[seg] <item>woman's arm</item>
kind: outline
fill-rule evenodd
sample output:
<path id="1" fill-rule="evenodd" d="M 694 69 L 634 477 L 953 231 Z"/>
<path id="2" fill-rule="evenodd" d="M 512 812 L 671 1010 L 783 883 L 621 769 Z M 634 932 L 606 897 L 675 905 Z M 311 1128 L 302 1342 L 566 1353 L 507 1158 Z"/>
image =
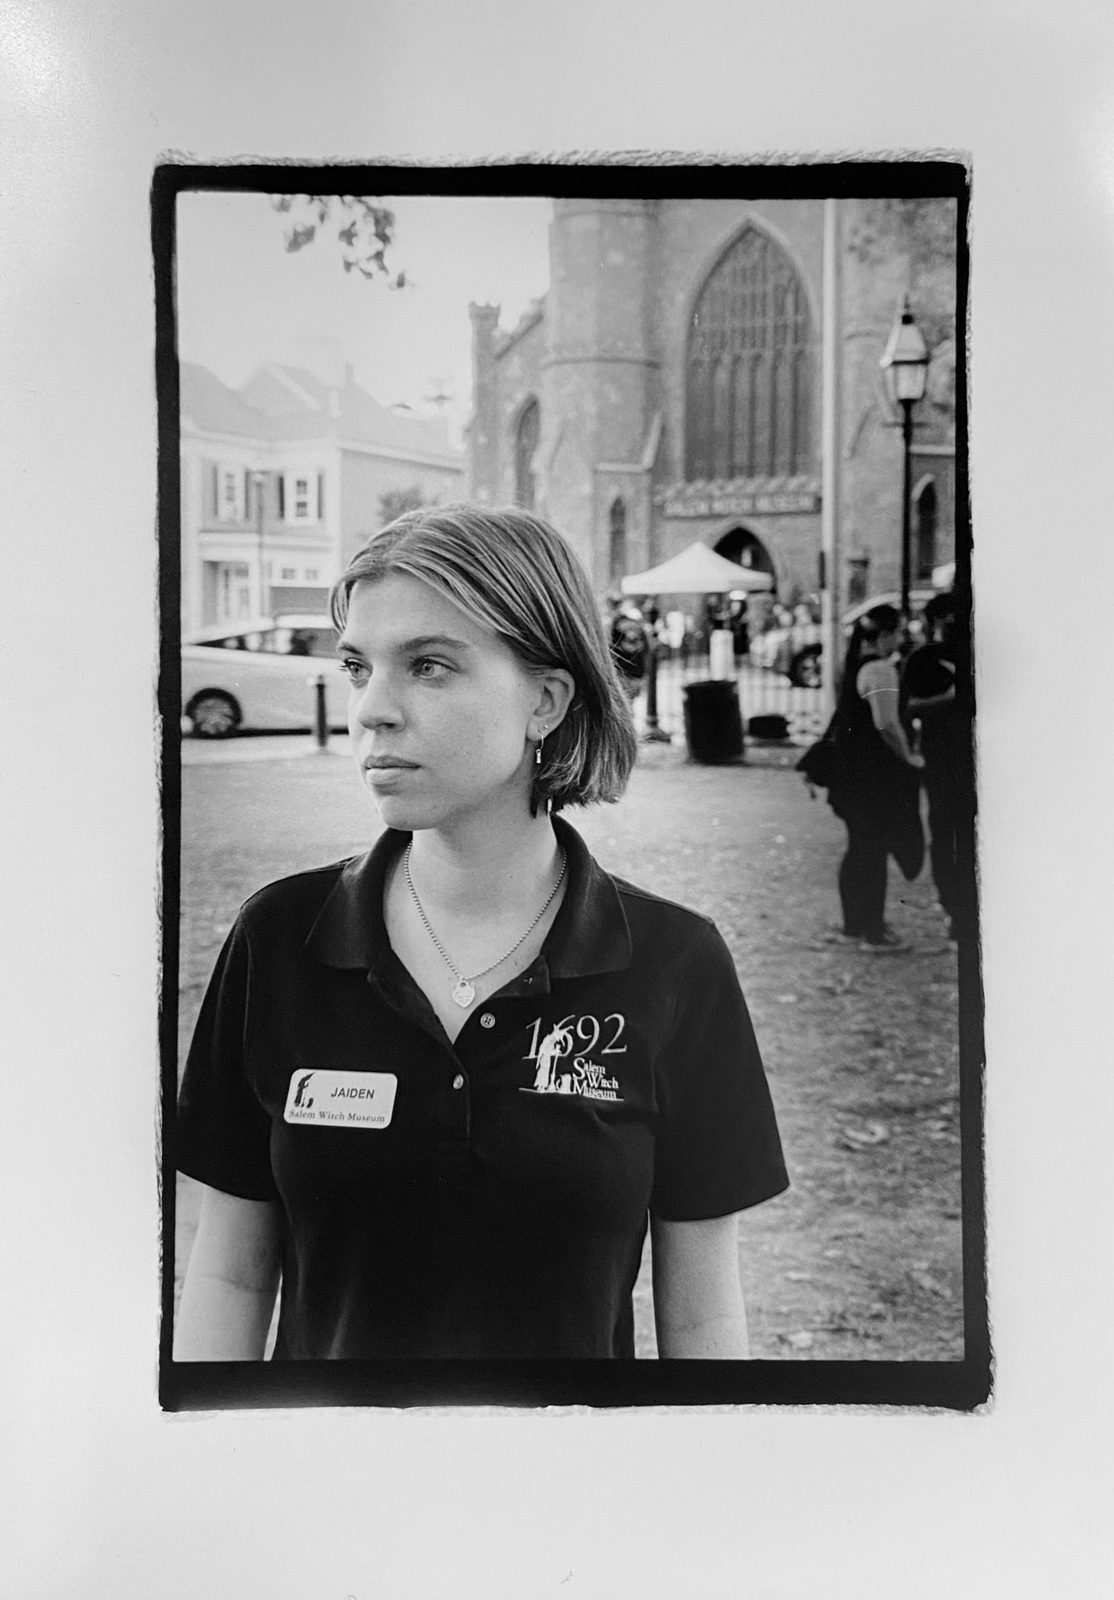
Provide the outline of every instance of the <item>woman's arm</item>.
<path id="1" fill-rule="evenodd" d="M 910 714 L 921 715 L 926 712 L 933 712 L 955 703 L 956 697 L 956 691 L 953 684 L 947 690 L 935 695 L 918 697 L 910 696 L 906 704 L 906 709 Z"/>
<path id="2" fill-rule="evenodd" d="M 738 1212 L 721 1217 L 682 1222 L 651 1219 L 654 1306 L 659 1356 L 665 1358 L 746 1359 L 749 1355 L 746 1316 L 738 1265 Z"/>
<path id="3" fill-rule="evenodd" d="M 911 751 L 899 716 L 899 690 L 897 673 L 890 662 L 872 662 L 860 669 L 856 687 L 869 706 L 875 727 L 882 739 L 899 759 L 911 766 L 920 768 L 924 765 L 923 758 Z"/>
<path id="4" fill-rule="evenodd" d="M 280 1260 L 278 1212 L 276 1203 L 243 1199 L 204 1185 L 199 1226 L 187 1269 L 175 1332 L 174 1359 L 179 1361 L 262 1360 L 278 1284 Z"/>

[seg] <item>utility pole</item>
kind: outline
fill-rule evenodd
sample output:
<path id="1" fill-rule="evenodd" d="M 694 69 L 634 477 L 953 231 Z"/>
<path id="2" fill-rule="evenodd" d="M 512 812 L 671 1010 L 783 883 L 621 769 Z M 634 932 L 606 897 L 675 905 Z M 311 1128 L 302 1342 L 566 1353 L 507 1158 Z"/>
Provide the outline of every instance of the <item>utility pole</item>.
<path id="1" fill-rule="evenodd" d="M 841 485 L 840 462 L 841 437 L 840 348 L 840 276 L 841 226 L 840 203 L 834 196 L 824 201 L 822 288 L 822 436 L 821 563 L 820 582 L 821 610 L 821 685 L 826 718 L 831 716 L 835 707 L 837 677 L 840 671 L 843 644 L 838 605 L 841 555 L 840 504 Z"/>
<path id="2" fill-rule="evenodd" d="M 264 490 L 267 478 L 263 471 L 252 471 L 251 476 L 256 526 L 256 552 L 258 613 L 260 617 L 268 616 L 269 608 L 267 602 L 265 569 L 264 562 Z"/>

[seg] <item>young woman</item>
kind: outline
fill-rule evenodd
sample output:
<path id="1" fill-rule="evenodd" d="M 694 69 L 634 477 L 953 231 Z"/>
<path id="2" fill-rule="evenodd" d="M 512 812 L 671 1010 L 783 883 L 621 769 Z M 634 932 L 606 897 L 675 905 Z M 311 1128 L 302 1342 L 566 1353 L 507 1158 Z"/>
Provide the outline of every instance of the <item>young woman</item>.
<path id="1" fill-rule="evenodd" d="M 829 802 L 848 827 L 848 845 L 839 869 L 838 882 L 843 919 L 841 932 L 869 951 L 902 952 L 909 947 L 884 921 L 889 855 L 893 855 L 907 880 L 916 877 L 923 863 L 924 843 L 919 813 L 919 782 L 924 760 L 910 749 L 899 715 L 899 677 L 894 658 L 900 641 L 901 616 L 893 607 L 883 605 L 872 608 L 854 626 L 844 665 L 838 704 L 841 777 L 829 788 Z"/>
<path id="2" fill-rule="evenodd" d="M 547 524 L 524 512 L 455 507 L 407 512 L 359 550 L 333 592 L 341 668 L 351 680 L 349 722 L 356 765 L 386 828 L 367 855 L 268 885 L 243 906 L 204 999 L 182 1086 L 176 1133 L 179 1167 L 207 1187 L 177 1324 L 176 1359 L 260 1359 L 281 1277 L 276 1359 L 399 1357 L 632 1357 L 632 1293 L 650 1217 L 659 1354 L 735 1358 L 748 1354 L 737 1258 L 737 1213 L 787 1186 L 768 1089 L 731 956 L 709 920 L 609 876 L 559 814 L 566 806 L 619 799 L 636 755 L 632 726 L 588 581 L 567 545 Z"/>

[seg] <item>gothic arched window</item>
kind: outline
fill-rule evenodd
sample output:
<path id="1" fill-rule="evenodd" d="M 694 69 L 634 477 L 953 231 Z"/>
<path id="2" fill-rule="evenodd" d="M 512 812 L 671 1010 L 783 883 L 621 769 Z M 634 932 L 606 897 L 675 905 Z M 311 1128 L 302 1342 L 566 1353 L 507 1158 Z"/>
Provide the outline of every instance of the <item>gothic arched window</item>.
<path id="1" fill-rule="evenodd" d="M 616 584 L 625 575 L 626 561 L 626 507 L 622 497 L 616 497 L 610 508 L 609 521 L 609 562 L 608 567 L 609 583 Z"/>
<path id="2" fill-rule="evenodd" d="M 917 577 L 930 578 L 936 562 L 938 508 L 936 487 L 932 477 L 927 477 L 917 488 L 914 495 L 914 521 Z"/>
<path id="3" fill-rule="evenodd" d="M 689 331 L 686 383 L 685 476 L 701 480 L 792 475 L 809 471 L 813 463 L 812 424 L 812 345 L 809 309 L 804 289 L 791 262 L 773 242 L 754 228 L 746 228 L 713 269 L 694 308 Z"/>
<path id="4" fill-rule="evenodd" d="M 515 475 L 515 502 L 529 511 L 535 508 L 535 483 L 534 460 L 540 436 L 540 408 L 536 400 L 530 400 L 523 409 L 518 422 L 515 439 L 514 463 Z"/>

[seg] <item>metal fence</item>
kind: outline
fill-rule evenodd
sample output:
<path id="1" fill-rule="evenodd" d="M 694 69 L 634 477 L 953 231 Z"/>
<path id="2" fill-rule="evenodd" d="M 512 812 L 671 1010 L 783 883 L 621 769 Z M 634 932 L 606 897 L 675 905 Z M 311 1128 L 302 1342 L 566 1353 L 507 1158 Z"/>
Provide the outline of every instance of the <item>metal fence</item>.
<path id="1" fill-rule="evenodd" d="M 733 674 L 739 699 L 743 728 L 749 740 L 770 740 L 804 746 L 819 738 L 829 718 L 822 688 L 795 687 L 784 674 L 758 667 L 744 657 L 734 663 Z M 709 679 L 711 672 L 708 653 L 679 655 L 663 646 L 656 666 L 658 726 L 677 740 L 684 737 L 684 687 L 691 682 Z M 639 725 L 645 725 L 647 690 L 644 686 L 635 709 Z M 783 718 L 783 724 L 764 722 L 768 718 Z"/>

